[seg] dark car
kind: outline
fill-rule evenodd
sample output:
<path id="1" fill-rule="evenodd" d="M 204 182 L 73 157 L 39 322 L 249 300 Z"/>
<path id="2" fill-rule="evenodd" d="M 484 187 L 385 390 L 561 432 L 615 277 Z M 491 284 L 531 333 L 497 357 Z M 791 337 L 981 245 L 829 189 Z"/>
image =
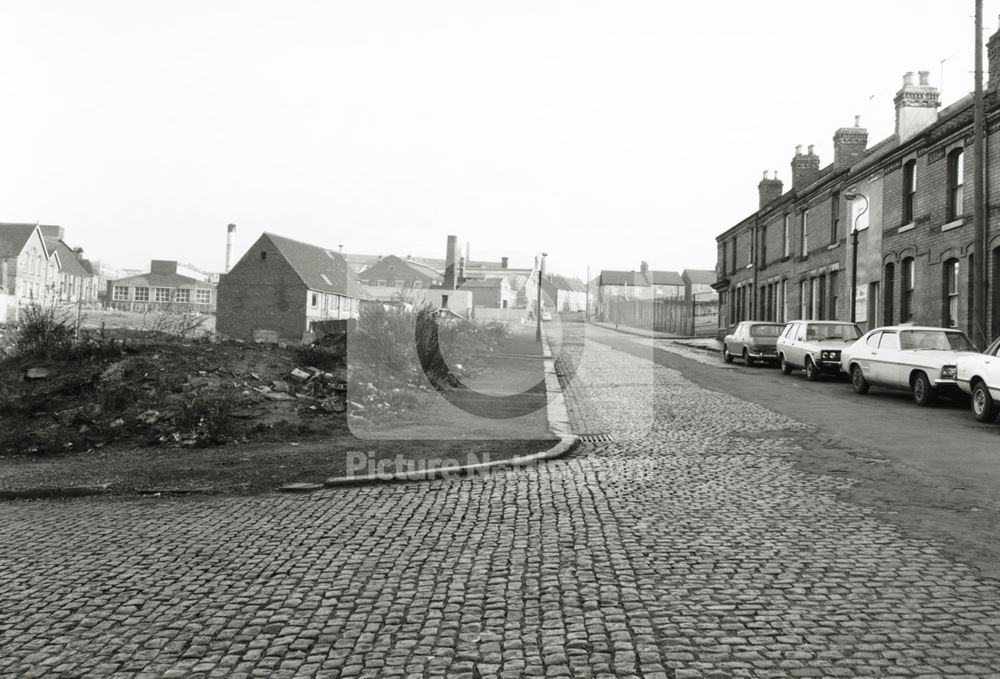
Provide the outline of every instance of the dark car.
<path id="1" fill-rule="evenodd" d="M 727 363 L 731 363 L 735 357 L 741 357 L 749 367 L 758 361 L 776 363 L 778 359 L 776 347 L 777 339 L 785 325 L 781 323 L 749 321 L 745 321 L 737 324 L 723 342 L 723 360 Z"/>

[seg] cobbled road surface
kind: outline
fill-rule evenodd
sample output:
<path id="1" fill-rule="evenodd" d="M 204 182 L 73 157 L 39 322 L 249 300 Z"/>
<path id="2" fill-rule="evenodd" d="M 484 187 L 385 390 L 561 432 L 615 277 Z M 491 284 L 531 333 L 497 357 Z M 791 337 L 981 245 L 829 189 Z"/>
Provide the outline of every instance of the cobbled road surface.
<path id="1" fill-rule="evenodd" d="M 486 477 L 332 490 L 309 495 L 244 498 L 50 501 L 6 503 L 0 512 L 0 675 L 50 677 L 315 676 L 338 677 L 848 677 L 885 676 L 1000 677 L 1000 584 L 947 557 L 939 545 L 907 537 L 865 509 L 836 499 L 847 480 L 796 471 L 788 458 L 801 424 L 743 400 L 701 388 L 672 370 L 590 340 L 568 392 L 574 422 L 582 432 L 611 440 L 584 445 L 568 458 L 540 466 Z"/>

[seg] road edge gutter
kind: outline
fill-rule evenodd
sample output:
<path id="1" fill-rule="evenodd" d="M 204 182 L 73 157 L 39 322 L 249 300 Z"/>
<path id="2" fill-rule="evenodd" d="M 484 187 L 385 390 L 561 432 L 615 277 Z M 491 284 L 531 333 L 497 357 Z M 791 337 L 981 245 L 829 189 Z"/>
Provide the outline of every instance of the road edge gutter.
<path id="1" fill-rule="evenodd" d="M 558 458 L 572 451 L 579 442 L 579 437 L 572 432 L 564 394 L 555 369 L 555 360 L 547 337 L 543 334 L 542 341 L 543 368 L 547 396 L 546 411 L 550 430 L 560 441 L 549 449 L 528 455 L 503 460 L 433 469 L 370 475 L 333 477 L 327 479 L 322 486 L 328 489 L 361 485 L 429 480 L 481 473 L 488 473 L 498 469 L 522 467 Z M 301 484 L 287 484 L 278 489 L 285 492 L 301 492 L 317 489 Z"/>

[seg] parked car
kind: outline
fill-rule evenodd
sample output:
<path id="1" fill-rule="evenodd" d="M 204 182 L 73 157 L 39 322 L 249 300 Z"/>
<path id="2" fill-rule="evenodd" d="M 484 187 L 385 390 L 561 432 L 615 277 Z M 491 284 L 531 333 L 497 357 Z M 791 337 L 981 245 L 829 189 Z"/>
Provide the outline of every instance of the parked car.
<path id="1" fill-rule="evenodd" d="M 961 356 L 957 362 L 957 384 L 962 391 L 971 395 L 971 408 L 976 419 L 981 422 L 993 422 L 1000 411 L 1000 361 L 1000 339 L 996 339 L 983 354 Z"/>
<path id="2" fill-rule="evenodd" d="M 957 361 L 964 355 L 975 354 L 976 348 L 968 337 L 961 331 L 936 327 L 894 326 L 874 329 L 842 351 L 841 369 L 850 375 L 855 393 L 866 394 L 871 385 L 912 391 L 916 404 L 923 406 L 931 405 L 940 392 L 958 393 L 957 379 Z"/>
<path id="3" fill-rule="evenodd" d="M 778 336 L 784 327 L 783 323 L 744 321 L 737 324 L 731 333 L 724 338 L 723 345 L 723 358 L 726 363 L 731 363 L 735 357 L 741 357 L 747 366 L 753 365 L 755 361 L 770 362 L 777 362 L 776 341 Z"/>
<path id="4" fill-rule="evenodd" d="M 855 323 L 836 321 L 798 320 L 789 322 L 777 340 L 778 360 L 783 374 L 788 375 L 798 368 L 804 370 L 808 380 L 813 381 L 818 380 L 822 374 L 839 375 L 842 350 L 857 340 L 863 334 Z"/>

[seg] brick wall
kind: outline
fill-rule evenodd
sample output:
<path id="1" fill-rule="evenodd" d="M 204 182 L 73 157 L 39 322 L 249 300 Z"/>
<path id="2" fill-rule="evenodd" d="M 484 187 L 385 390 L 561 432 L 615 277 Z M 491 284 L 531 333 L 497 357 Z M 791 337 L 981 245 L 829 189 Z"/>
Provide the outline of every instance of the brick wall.
<path id="1" fill-rule="evenodd" d="M 306 330 L 307 289 L 289 264 L 282 258 L 266 236 L 262 236 L 239 261 L 228 274 L 223 275 L 217 289 L 217 331 L 229 338 L 253 341 L 255 330 L 276 331 L 280 340 L 301 341 Z M 266 259 L 261 258 L 261 252 L 266 252 Z"/>
<path id="2" fill-rule="evenodd" d="M 790 317 L 801 314 L 800 281 L 824 277 L 828 304 L 832 296 L 829 286 L 830 272 L 836 272 L 837 318 L 847 320 L 851 314 L 850 287 L 852 213 L 847 201 L 840 197 L 840 218 L 836 237 L 831 236 L 831 190 L 844 191 L 852 185 L 869 198 L 869 229 L 860 233 L 858 290 L 878 292 L 878 300 L 869 300 L 860 317 L 877 312 L 877 317 L 868 319 L 868 327 L 901 322 L 903 259 L 914 258 L 916 279 L 911 304 L 914 323 L 938 326 L 948 322 L 945 264 L 952 259 L 959 261 L 958 327 L 972 335 L 971 318 L 972 293 L 971 289 L 973 242 L 973 186 L 974 150 L 971 139 L 971 114 L 964 110 L 913 138 L 896 150 L 886 153 L 878 163 L 800 188 L 796 199 L 769 212 L 762 209 L 757 227 L 766 241 L 766 258 L 762 256 L 761 240 L 757 242 L 758 262 L 755 270 L 746 270 L 746 241 L 753 226 L 748 219 L 727 232 L 731 243 L 735 233 L 738 265 L 734 272 L 728 261 L 718 269 L 729 274 L 723 314 L 728 320 L 742 320 L 754 311 L 768 311 L 770 287 L 788 281 L 788 305 Z M 991 237 L 987 253 L 987 274 L 990 290 L 987 301 L 988 333 L 992 338 L 1000 335 L 1000 233 L 1000 108 L 994 102 L 989 125 L 987 183 L 989 205 L 988 227 Z M 964 149 L 963 201 L 958 219 L 948 217 L 948 153 L 957 148 Z M 909 160 L 915 160 L 917 189 L 912 221 L 904 225 L 903 194 L 903 166 Z M 791 258 L 783 260 L 782 217 L 787 209 L 791 214 Z M 800 214 L 808 206 L 810 217 L 807 257 L 801 257 Z M 733 314 L 738 291 L 753 283 L 753 306 L 741 305 L 742 314 Z M 893 264 L 893 280 L 883 280 L 887 264 Z M 891 315 L 886 319 L 886 304 L 891 306 Z"/>

